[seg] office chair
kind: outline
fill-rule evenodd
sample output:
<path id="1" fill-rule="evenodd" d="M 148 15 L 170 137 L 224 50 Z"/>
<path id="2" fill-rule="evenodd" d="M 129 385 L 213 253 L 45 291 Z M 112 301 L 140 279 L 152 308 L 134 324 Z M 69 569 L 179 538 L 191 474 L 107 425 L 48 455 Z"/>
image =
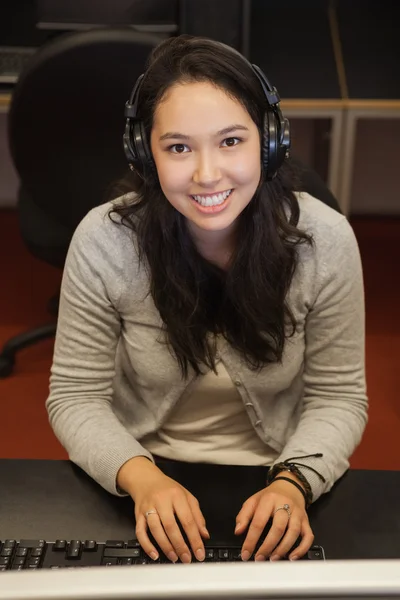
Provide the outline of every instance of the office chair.
<path id="1" fill-rule="evenodd" d="M 62 270 L 73 233 L 78 224 L 91 208 L 108 200 L 107 191 L 111 183 L 120 179 L 126 174 L 127 165 L 122 146 L 122 134 L 124 126 L 124 105 L 129 96 L 133 82 L 144 69 L 145 62 L 152 48 L 161 41 L 158 37 L 139 34 L 129 29 L 101 29 L 65 35 L 46 45 L 36 54 L 19 80 L 13 95 L 9 116 L 9 143 L 12 157 L 20 179 L 18 206 L 21 235 L 30 252 L 37 258 Z M 50 302 L 49 308 L 54 317 L 53 322 L 20 334 L 7 342 L 0 353 L 0 378 L 12 374 L 16 353 L 26 347 L 55 335 L 58 300 L 57 294 Z M 303 189 L 340 211 L 336 200 L 316 172 L 306 167 L 302 167 Z"/>
<path id="2" fill-rule="evenodd" d="M 122 135 L 124 127 L 124 105 L 130 94 L 133 83 L 143 71 L 150 51 L 162 41 L 159 36 L 135 32 L 130 28 L 103 28 L 82 32 L 62 35 L 38 50 L 21 75 L 13 92 L 8 121 L 8 138 L 11 155 L 20 180 L 18 195 L 18 210 L 21 235 L 29 251 L 37 258 L 62 269 L 72 235 L 78 224 L 91 208 L 107 200 L 107 190 L 112 182 L 121 178 L 126 173 L 127 165 L 122 144 Z M 13 371 L 16 352 L 41 340 L 54 336 L 56 327 L 55 318 L 53 323 L 22 333 L 7 342 L 0 353 L 0 377 L 6 377 Z M 50 310 L 56 317 L 58 306 L 58 295 L 50 303 Z"/>

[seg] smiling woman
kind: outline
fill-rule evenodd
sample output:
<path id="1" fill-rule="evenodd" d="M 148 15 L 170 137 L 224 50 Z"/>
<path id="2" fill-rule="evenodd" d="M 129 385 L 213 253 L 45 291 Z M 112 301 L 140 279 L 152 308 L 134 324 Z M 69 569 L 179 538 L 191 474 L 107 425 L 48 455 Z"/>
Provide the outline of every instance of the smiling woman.
<path id="1" fill-rule="evenodd" d="M 151 55 L 146 72 L 137 80 L 125 109 L 124 149 L 135 180 L 127 194 L 91 211 L 76 230 L 67 258 L 62 289 L 48 407 L 51 424 L 72 459 L 113 494 L 130 494 L 135 503 L 136 531 L 141 546 L 155 559 L 160 550 L 172 561 L 204 560 L 204 539 L 209 536 L 200 505 L 190 492 L 164 474 L 154 465 L 154 456 L 186 461 L 266 466 L 266 486 L 246 501 L 237 516 L 235 533 L 247 532 L 242 549 L 243 561 L 256 553 L 256 560 L 302 557 L 314 540 L 306 507 L 329 489 L 348 467 L 348 459 L 360 440 L 367 419 L 364 362 L 364 317 L 362 269 L 355 237 L 346 218 L 309 195 L 294 193 L 299 186 L 287 155 L 290 144 L 289 122 L 281 114 L 278 94 L 261 71 L 228 46 L 207 39 L 181 36 L 164 41 Z M 273 523 L 265 540 L 261 534 L 270 519 Z"/>

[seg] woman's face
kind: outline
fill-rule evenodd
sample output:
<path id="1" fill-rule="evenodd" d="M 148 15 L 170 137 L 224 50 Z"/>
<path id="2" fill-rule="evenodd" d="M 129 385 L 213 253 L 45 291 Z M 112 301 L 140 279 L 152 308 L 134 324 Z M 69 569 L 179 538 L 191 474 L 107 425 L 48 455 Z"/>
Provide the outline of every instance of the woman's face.
<path id="1" fill-rule="evenodd" d="M 151 136 L 151 147 L 163 193 L 172 206 L 189 220 L 192 228 L 200 233 L 207 231 L 230 231 L 237 218 L 253 197 L 259 183 L 261 174 L 259 133 L 257 127 L 243 106 L 221 89 L 207 82 L 177 84 L 170 88 L 156 109 Z"/>

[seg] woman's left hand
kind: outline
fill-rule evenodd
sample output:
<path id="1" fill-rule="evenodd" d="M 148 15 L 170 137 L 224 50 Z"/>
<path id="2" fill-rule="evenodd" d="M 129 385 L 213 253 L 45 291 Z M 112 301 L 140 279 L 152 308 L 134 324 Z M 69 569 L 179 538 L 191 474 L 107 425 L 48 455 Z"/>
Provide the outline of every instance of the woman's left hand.
<path id="1" fill-rule="evenodd" d="M 235 534 L 241 534 L 250 525 L 241 551 L 242 559 L 246 561 L 250 558 L 269 519 L 273 518 L 272 526 L 256 555 L 255 560 L 259 561 L 268 559 L 278 560 L 286 556 L 292 548 L 300 535 L 302 539 L 300 544 L 289 555 L 289 560 L 294 560 L 303 556 L 313 544 L 314 536 L 310 526 L 305 506 L 305 501 L 300 491 L 295 488 L 291 483 L 283 481 L 277 481 L 252 496 L 245 502 L 237 516 Z M 284 509 L 276 510 L 286 504 L 289 505 L 291 515 Z"/>

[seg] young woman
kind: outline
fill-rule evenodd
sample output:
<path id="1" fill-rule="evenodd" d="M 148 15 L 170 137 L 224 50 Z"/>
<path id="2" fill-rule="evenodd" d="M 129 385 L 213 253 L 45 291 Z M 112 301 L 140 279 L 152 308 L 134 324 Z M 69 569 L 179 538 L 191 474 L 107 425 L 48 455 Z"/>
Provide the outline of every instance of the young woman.
<path id="1" fill-rule="evenodd" d="M 155 50 L 126 107 L 125 151 L 136 178 L 131 193 L 91 211 L 76 230 L 65 265 L 48 409 L 52 427 L 72 459 L 112 494 L 128 494 L 134 499 L 137 538 L 150 557 L 157 558 L 157 549 L 148 536 L 148 530 L 171 561 L 203 560 L 207 528 L 198 502 L 185 487 L 163 474 L 154 462 L 154 456 L 187 461 L 270 466 L 265 488 L 247 500 L 237 516 L 236 533 L 246 533 L 241 556 L 246 561 L 258 546 L 255 560 L 278 560 L 289 552 L 300 535 L 302 543 L 290 553 L 291 560 L 303 556 L 314 541 L 306 511 L 309 504 L 329 489 L 348 467 L 348 459 L 359 442 L 366 423 L 367 404 L 364 369 L 364 306 L 362 272 L 356 239 L 346 218 L 306 193 L 296 193 L 295 175 L 288 159 L 289 125 L 280 112 L 278 94 L 259 70 L 231 48 L 207 39 L 182 36 L 165 41 Z M 259 537 L 270 518 L 273 525 L 264 541 Z M 178 525 L 186 531 L 187 544 Z"/>

